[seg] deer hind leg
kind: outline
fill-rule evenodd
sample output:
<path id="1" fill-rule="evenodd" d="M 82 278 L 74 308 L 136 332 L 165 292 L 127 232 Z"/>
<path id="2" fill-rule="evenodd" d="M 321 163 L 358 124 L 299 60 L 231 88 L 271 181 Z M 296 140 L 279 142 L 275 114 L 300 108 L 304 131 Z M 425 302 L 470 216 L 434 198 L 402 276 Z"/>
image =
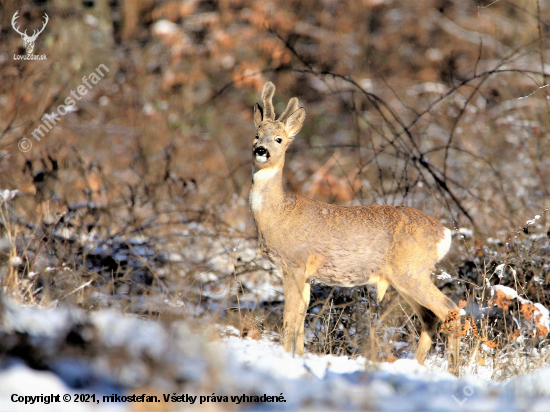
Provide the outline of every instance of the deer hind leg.
<path id="1" fill-rule="evenodd" d="M 437 332 L 437 328 L 439 321 L 439 319 L 435 313 L 416 302 L 413 297 L 403 293 L 401 293 L 402 296 L 416 313 L 419 318 L 422 328 L 419 342 L 415 357 L 419 364 L 423 364 L 433 341 L 434 336 Z"/>
<path id="2" fill-rule="evenodd" d="M 435 314 L 440 320 L 445 321 L 451 311 L 459 311 L 458 306 L 441 292 L 431 281 L 427 272 L 424 276 L 414 277 L 410 277 L 402 284 L 396 287 L 401 294 L 410 296 L 421 306 Z M 459 360 L 460 338 L 456 336 L 448 336 L 448 359 L 449 361 L 448 370 L 455 375 L 459 373 Z M 422 342 L 422 335 L 419 345 L 419 351 L 422 344 L 422 349 L 427 346 L 429 348 L 428 342 L 429 334 Z M 449 326 L 457 326 L 461 322 L 458 320 Z M 394 284 L 399 283 L 394 280 Z"/>
<path id="3" fill-rule="evenodd" d="M 305 280 L 305 276 L 300 277 L 288 276 L 285 272 L 284 279 L 284 294 L 285 300 L 283 318 L 283 347 L 285 351 L 300 355 L 304 354 L 304 323 L 307 310 L 309 305 L 310 295 L 310 282 Z"/>

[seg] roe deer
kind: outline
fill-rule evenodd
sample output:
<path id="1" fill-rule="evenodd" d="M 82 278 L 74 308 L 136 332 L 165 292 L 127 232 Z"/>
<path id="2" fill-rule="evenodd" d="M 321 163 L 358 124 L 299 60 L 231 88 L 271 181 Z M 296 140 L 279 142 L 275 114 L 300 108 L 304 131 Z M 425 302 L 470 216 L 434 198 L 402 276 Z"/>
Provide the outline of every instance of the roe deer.
<path id="1" fill-rule="evenodd" d="M 430 274 L 436 263 L 444 257 L 451 245 L 451 231 L 429 216 L 414 208 L 385 206 L 338 206 L 287 193 L 283 190 L 282 175 L 286 151 L 303 124 L 306 112 L 304 108 L 298 108 L 298 98 L 292 98 L 281 115 L 276 121 L 272 100 L 275 90 L 273 83 L 267 82 L 262 91 L 263 110 L 259 103 L 254 106 L 254 122 L 257 130 L 253 145 L 253 181 L 249 199 L 251 211 L 257 228 L 261 253 L 278 267 L 283 277 L 285 302 L 284 307 L 283 345 L 285 350 L 302 355 L 304 350 L 304 321 L 310 298 L 310 280 L 314 279 L 329 285 L 352 286 L 369 284 L 377 286 L 378 300 L 382 299 L 389 284 L 393 286 L 418 315 L 422 329 L 415 360 L 423 364 L 440 320 L 446 320 L 450 311 L 459 311 L 458 306 L 441 292 L 431 281 Z M 460 337 L 449 337 L 449 369 L 457 374 Z"/>

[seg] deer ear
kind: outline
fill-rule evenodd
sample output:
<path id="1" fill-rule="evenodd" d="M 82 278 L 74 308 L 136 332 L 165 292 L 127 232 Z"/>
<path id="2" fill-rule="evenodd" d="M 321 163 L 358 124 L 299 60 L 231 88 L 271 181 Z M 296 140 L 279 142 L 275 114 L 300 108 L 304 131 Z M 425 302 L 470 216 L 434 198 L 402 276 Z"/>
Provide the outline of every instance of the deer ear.
<path id="1" fill-rule="evenodd" d="M 262 93 L 262 101 L 264 108 L 265 113 L 264 120 L 271 121 L 275 120 L 275 116 L 274 109 L 272 101 L 275 90 L 275 85 L 271 82 L 267 82 L 264 86 Z"/>
<path id="2" fill-rule="evenodd" d="M 256 128 L 258 128 L 261 123 L 263 119 L 263 111 L 261 107 L 257 102 L 254 107 L 254 123 Z"/>
<path id="3" fill-rule="evenodd" d="M 281 115 L 278 120 L 279 121 L 284 124 L 285 124 L 291 114 L 295 112 L 298 108 L 298 100 L 296 97 L 292 97 L 294 98 L 291 98 L 285 110 Z"/>
<path id="4" fill-rule="evenodd" d="M 289 138 L 293 138 L 301 129 L 306 116 L 306 112 L 304 108 L 300 108 L 293 112 L 288 118 L 285 124 L 285 128 L 288 134 Z"/>

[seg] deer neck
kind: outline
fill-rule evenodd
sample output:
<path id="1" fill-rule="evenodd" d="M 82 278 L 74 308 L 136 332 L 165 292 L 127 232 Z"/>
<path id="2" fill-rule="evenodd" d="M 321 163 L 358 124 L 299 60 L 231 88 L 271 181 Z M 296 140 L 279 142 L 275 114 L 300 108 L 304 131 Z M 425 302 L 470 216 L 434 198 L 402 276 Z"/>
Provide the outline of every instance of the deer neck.
<path id="1" fill-rule="evenodd" d="M 285 194 L 283 189 L 282 176 L 283 165 L 278 165 L 273 167 L 259 170 L 253 169 L 253 180 L 249 198 L 251 209 L 255 218 L 264 211 L 271 211 L 279 205 L 283 204 Z"/>

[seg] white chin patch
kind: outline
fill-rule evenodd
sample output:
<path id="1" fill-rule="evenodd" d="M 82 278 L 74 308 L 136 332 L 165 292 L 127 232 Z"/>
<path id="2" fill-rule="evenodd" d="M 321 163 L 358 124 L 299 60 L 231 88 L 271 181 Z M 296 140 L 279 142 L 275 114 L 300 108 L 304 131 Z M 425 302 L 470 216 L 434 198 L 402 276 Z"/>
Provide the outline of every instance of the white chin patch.
<path id="1" fill-rule="evenodd" d="M 266 156 L 262 156 L 256 155 L 255 157 L 257 162 L 263 163 L 267 162 L 268 158 Z"/>

